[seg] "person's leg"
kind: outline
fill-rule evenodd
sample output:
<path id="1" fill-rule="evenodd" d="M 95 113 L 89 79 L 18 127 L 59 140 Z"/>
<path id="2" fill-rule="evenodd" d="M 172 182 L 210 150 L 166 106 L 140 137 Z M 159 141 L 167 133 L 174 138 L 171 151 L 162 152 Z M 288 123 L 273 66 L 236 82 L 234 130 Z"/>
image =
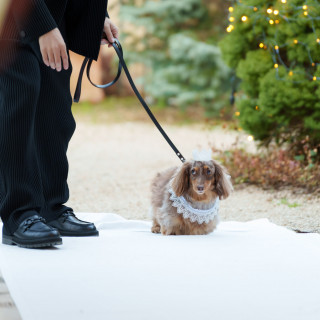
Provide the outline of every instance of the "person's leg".
<path id="1" fill-rule="evenodd" d="M 67 153 L 68 145 L 76 127 L 76 123 L 71 110 L 72 100 L 70 89 L 70 78 L 72 70 L 71 63 L 69 61 L 69 69 L 58 72 L 48 67 L 42 63 L 40 64 L 41 82 L 40 91 L 35 119 L 35 142 L 41 174 L 43 193 L 45 201 L 40 213 L 48 222 L 57 218 L 63 212 L 71 208 L 64 205 L 67 201 L 69 197 L 69 191 L 67 182 L 69 163 L 68 165 Z"/>
<path id="2" fill-rule="evenodd" d="M 45 218 L 49 226 L 56 228 L 62 236 L 90 236 L 99 234 L 93 223 L 79 220 L 74 214 L 72 208 L 65 205 L 69 197 L 69 190 L 67 182 L 69 166 L 67 156 L 67 151 L 69 142 L 76 128 L 76 123 L 71 110 L 72 100 L 70 90 L 71 63 L 69 60 L 69 69 L 58 72 L 49 68 L 43 64 L 40 65 L 41 77 L 41 83 L 35 122 L 35 141 L 40 169 L 45 202 L 41 210 L 41 216 Z"/>
<path id="3" fill-rule="evenodd" d="M 67 182 L 68 172 L 69 166 L 67 156 L 67 151 L 70 140 L 76 128 L 76 123 L 71 110 L 72 103 L 72 99 L 70 91 L 70 79 L 72 71 L 72 65 L 69 57 L 69 67 L 67 71 L 63 69 L 59 72 L 48 67 L 42 62 L 39 45 L 38 43 L 33 43 L 33 49 L 39 58 L 41 78 L 40 91 L 35 119 L 35 141 L 41 175 L 42 185 L 43 189 L 44 203 L 41 209 L 41 216 L 45 218 L 48 225 L 57 229 L 61 235 L 68 236 L 90 236 L 99 234 L 94 224 L 89 222 L 79 220 L 75 215 L 72 208 L 63 204 L 68 201 L 69 195 L 69 190 Z M 65 19 L 60 23 L 59 28 L 68 48 Z"/>
<path id="4" fill-rule="evenodd" d="M 15 58 L 9 66 L 3 66 L 0 76 L 0 214 L 5 226 L 9 233 L 13 233 L 18 227 L 22 220 L 29 216 L 39 213 L 44 201 L 39 166 L 34 143 L 34 125 L 36 110 L 40 89 L 40 72 L 39 63 L 36 57 L 32 51 L 28 46 L 19 46 L 15 52 Z"/>

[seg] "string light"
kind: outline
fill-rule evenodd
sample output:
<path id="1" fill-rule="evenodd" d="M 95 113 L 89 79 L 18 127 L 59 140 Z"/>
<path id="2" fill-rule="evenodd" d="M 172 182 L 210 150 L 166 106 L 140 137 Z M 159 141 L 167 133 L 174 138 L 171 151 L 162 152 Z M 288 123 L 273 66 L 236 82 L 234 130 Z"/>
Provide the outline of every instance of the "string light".
<path id="1" fill-rule="evenodd" d="M 301 17 L 301 13 L 305 16 L 310 28 L 312 29 L 315 36 L 316 41 L 320 46 L 320 37 L 318 38 L 316 34 L 316 27 L 319 26 L 320 16 L 314 16 L 310 15 L 308 9 L 310 5 L 297 6 L 291 3 L 289 7 L 280 7 L 283 9 L 274 9 L 271 7 L 265 9 L 262 4 L 261 7 L 257 6 L 252 6 L 244 4 L 241 0 L 230 0 L 234 3 L 238 3 L 239 7 L 244 7 L 252 10 L 257 13 L 251 21 L 254 29 L 257 22 L 257 17 L 264 18 L 268 21 L 270 25 L 278 24 L 283 21 L 284 22 L 291 23 L 298 22 Z M 292 67 L 285 64 L 286 59 L 282 59 L 279 48 L 280 48 L 280 44 L 275 44 L 277 41 L 277 30 L 274 34 L 274 40 L 267 35 L 265 30 L 262 29 L 263 42 L 259 42 L 259 48 L 267 50 L 268 47 L 274 63 L 274 67 L 276 71 L 276 79 L 284 81 L 288 78 L 285 77 L 281 78 L 279 71 L 279 65 L 281 65 L 287 70 L 289 77 L 293 76 L 293 71 L 289 69 Z M 293 39 L 293 43 L 302 47 L 307 52 L 311 67 L 320 66 L 320 62 L 316 63 L 312 60 L 313 47 L 309 48 L 309 43 L 305 43 L 297 39 Z M 315 81 L 320 79 L 314 75 L 310 73 L 309 69 L 305 67 L 305 73 L 307 74 L 307 78 Z M 241 21 L 245 22 L 249 20 L 251 16 L 243 15 L 241 17 Z M 229 22 L 235 22 L 236 20 L 233 15 L 229 14 Z M 227 32 L 231 32 L 234 28 L 234 26 L 230 24 L 227 28 Z M 290 46 L 289 42 L 281 44 L 281 48 Z M 230 6 L 229 9 L 230 13 L 234 12 L 234 7 Z M 277 16 L 277 19 L 272 19 L 272 16 L 269 19 L 268 15 L 271 15 Z M 287 4 L 287 0 L 280 0 L 282 4 Z M 296 70 L 296 74 L 301 74 L 304 72 Z M 295 83 L 306 81 L 304 80 L 296 81 L 292 79 Z M 285 54 L 285 50 L 281 53 Z M 261 32 L 259 26 L 258 30 Z"/>
<path id="2" fill-rule="evenodd" d="M 238 111 L 236 111 L 235 114 L 235 116 L 239 117 L 240 116 L 240 112 Z"/>
<path id="3" fill-rule="evenodd" d="M 247 138 L 248 141 L 253 141 L 254 139 L 255 138 L 251 135 L 250 134 Z"/>
<path id="4" fill-rule="evenodd" d="M 234 27 L 233 25 L 229 25 L 226 30 L 226 31 L 230 33 L 231 32 L 233 31 Z"/>
<path id="5" fill-rule="evenodd" d="M 256 108 L 254 109 L 259 110 L 259 107 L 257 106 L 254 107 Z"/>

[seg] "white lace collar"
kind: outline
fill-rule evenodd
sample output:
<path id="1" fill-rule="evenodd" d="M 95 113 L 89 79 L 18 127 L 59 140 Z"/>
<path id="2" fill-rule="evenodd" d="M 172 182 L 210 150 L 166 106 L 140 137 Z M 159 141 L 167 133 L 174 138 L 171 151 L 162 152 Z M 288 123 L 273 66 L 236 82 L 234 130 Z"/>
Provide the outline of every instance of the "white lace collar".
<path id="1" fill-rule="evenodd" d="M 191 222 L 196 222 L 199 224 L 206 223 L 206 224 L 213 220 L 218 214 L 219 208 L 219 198 L 218 196 L 213 205 L 214 206 L 209 209 L 204 209 L 204 210 L 193 208 L 187 200 L 182 196 L 177 196 L 173 190 L 171 186 L 170 186 L 169 190 L 168 190 L 171 195 L 169 200 L 172 200 L 172 206 L 176 207 L 179 214 L 182 214 L 185 219 L 189 218 Z"/>

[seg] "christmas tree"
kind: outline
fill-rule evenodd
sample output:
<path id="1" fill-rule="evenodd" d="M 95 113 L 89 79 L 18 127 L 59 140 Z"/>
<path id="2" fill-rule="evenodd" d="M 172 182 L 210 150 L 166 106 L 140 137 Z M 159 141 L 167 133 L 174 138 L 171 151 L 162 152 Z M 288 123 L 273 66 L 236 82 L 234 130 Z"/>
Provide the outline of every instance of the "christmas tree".
<path id="1" fill-rule="evenodd" d="M 227 34 L 220 44 L 224 59 L 230 67 L 234 68 L 238 77 L 242 80 L 236 102 L 236 110 L 235 115 L 239 118 L 240 126 L 252 134 L 252 136 L 267 145 L 273 140 L 280 145 L 289 144 L 293 151 L 309 157 L 319 158 L 320 150 L 320 39 L 320 2 L 313 0 L 275 0 L 271 1 L 257 0 L 241 0 L 231 2 L 229 9 L 229 22 L 226 29 Z"/>
<path id="2" fill-rule="evenodd" d="M 163 0 L 161 1 L 122 1 L 120 13 L 122 19 L 125 23 L 122 29 L 126 42 L 126 49 L 130 49 L 129 60 L 133 62 L 141 62 L 149 69 L 143 81 L 145 90 L 149 96 L 153 97 L 159 104 L 168 105 L 175 105 L 184 107 L 193 104 L 199 104 L 206 107 L 210 111 L 217 111 L 223 106 L 218 102 L 230 83 L 230 71 L 223 61 L 217 42 L 221 38 L 223 21 L 226 16 L 226 5 L 224 0 L 209 1 L 205 0 L 191 0 L 177 1 Z"/>

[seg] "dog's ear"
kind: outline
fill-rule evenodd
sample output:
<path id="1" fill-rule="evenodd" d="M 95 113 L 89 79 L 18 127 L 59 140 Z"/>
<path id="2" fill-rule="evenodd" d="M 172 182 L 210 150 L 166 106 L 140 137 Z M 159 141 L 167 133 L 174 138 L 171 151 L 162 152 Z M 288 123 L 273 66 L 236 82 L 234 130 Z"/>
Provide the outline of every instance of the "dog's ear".
<path id="1" fill-rule="evenodd" d="M 225 199 L 230 195 L 233 190 L 233 187 L 230 178 L 230 176 L 224 167 L 223 167 L 215 161 L 213 159 L 214 168 L 215 166 L 214 181 L 214 190 L 217 194 L 219 197 L 219 199 Z"/>
<path id="2" fill-rule="evenodd" d="M 185 162 L 175 175 L 172 181 L 172 188 L 176 195 L 179 196 L 183 195 L 189 188 L 190 183 L 189 178 L 190 180 L 190 171 L 191 163 L 189 162 Z"/>

